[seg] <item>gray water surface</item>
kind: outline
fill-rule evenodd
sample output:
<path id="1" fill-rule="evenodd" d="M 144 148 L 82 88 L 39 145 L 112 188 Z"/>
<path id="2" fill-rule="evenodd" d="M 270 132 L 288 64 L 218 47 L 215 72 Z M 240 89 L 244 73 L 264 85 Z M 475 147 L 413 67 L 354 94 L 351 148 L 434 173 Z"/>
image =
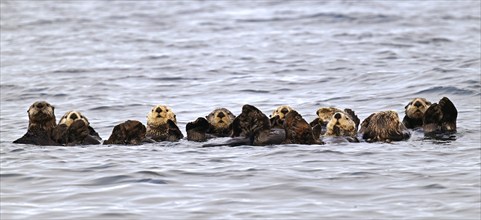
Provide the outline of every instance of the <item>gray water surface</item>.
<path id="1" fill-rule="evenodd" d="M 2 1 L 1 5 L 1 109 L 0 122 L 1 190 L 1 219 L 342 219 L 479 219 L 481 215 L 481 103 L 481 36 L 481 3 L 477 1 L 131 1 Z M 25 133 L 28 123 L 27 109 L 34 101 L 45 100 L 55 105 L 57 120 L 68 110 L 80 110 L 105 140 L 115 125 L 129 119 L 145 122 L 147 113 L 156 104 L 168 104 L 176 113 L 179 126 L 185 134 L 185 124 L 219 107 L 225 107 L 238 115 L 243 104 L 255 105 L 268 115 L 279 105 L 288 104 L 301 113 L 308 122 L 315 118 L 315 111 L 322 106 L 352 108 L 362 120 L 375 111 L 396 110 L 403 118 L 405 105 L 414 97 L 424 97 L 435 103 L 445 95 L 458 107 L 458 133 L 455 141 L 426 140 L 417 132 L 406 142 L 311 145 L 291 145 L 200 148 L 201 144 L 182 140 L 177 143 L 160 143 L 137 146 L 107 146 L 45 147 L 10 144 Z"/>

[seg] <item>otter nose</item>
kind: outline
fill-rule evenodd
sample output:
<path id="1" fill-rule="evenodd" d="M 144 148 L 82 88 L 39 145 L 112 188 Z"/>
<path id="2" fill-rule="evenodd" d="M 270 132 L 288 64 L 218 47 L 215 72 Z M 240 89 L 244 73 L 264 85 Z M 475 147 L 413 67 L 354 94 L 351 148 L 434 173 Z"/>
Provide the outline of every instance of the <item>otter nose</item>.
<path id="1" fill-rule="evenodd" d="M 341 118 L 341 114 L 337 113 L 333 116 L 337 119 L 340 119 Z"/>
<path id="2" fill-rule="evenodd" d="M 162 111 L 162 110 L 159 106 L 158 109 L 157 107 L 155 111 L 158 113 L 161 113 Z"/>
<path id="3" fill-rule="evenodd" d="M 44 104 L 43 103 L 39 103 L 35 106 L 38 108 L 39 108 L 39 109 L 44 107 Z"/>
<path id="4" fill-rule="evenodd" d="M 420 102 L 416 101 L 414 104 L 415 107 L 420 107 L 422 104 Z"/>
<path id="5" fill-rule="evenodd" d="M 287 114 L 289 110 L 287 108 L 283 108 L 282 110 L 281 108 L 281 112 L 284 114 Z"/>
<path id="6" fill-rule="evenodd" d="M 218 113 L 217 117 L 221 118 L 221 119 L 226 116 L 225 115 L 223 112 L 219 112 L 221 113 Z"/>
<path id="7" fill-rule="evenodd" d="M 70 117 L 71 120 L 75 120 L 79 118 L 77 115 L 78 114 L 71 114 Z"/>

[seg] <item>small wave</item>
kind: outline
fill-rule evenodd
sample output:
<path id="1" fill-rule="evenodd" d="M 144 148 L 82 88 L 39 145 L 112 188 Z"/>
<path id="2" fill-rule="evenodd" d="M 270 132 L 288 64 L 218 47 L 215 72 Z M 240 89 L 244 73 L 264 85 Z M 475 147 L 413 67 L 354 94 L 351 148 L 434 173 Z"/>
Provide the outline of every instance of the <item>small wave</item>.
<path id="1" fill-rule="evenodd" d="M 423 189 L 444 189 L 448 188 L 440 184 L 431 184 L 421 187 Z"/>
<path id="2" fill-rule="evenodd" d="M 470 90 L 462 89 L 452 86 L 435 86 L 437 87 L 433 87 L 423 90 L 422 90 L 416 93 L 416 95 L 429 94 L 446 94 L 465 95 L 470 95 L 474 94 L 474 92 Z"/>
<path id="3" fill-rule="evenodd" d="M 249 89 L 245 89 L 243 90 L 239 90 L 239 92 L 246 93 L 256 93 L 265 94 L 270 93 L 270 91 L 264 90 L 259 90 Z"/>

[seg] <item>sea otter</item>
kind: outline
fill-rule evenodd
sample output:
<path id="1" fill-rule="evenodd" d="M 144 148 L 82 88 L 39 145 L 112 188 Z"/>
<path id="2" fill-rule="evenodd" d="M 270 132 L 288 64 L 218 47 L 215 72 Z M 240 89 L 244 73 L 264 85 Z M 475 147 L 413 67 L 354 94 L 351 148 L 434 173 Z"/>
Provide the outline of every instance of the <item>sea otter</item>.
<path id="1" fill-rule="evenodd" d="M 341 109 L 333 107 L 320 107 L 316 112 L 317 118 L 310 122 L 315 138 L 319 138 L 326 133 L 327 128 L 326 127 L 328 123 L 336 112 L 344 112 Z"/>
<path id="2" fill-rule="evenodd" d="M 156 141 L 170 141 L 174 142 L 179 140 L 183 138 L 183 134 L 182 133 L 176 124 L 176 116 L 172 110 L 168 107 L 164 105 L 155 105 L 152 109 L 147 116 L 147 130 L 146 137 L 152 139 Z"/>
<path id="3" fill-rule="evenodd" d="M 456 108 L 452 102 L 446 97 L 444 97 L 437 103 L 431 104 L 424 114 L 423 119 L 423 129 L 425 136 L 437 138 L 442 138 L 447 135 L 450 135 L 456 132 L 457 128 L 456 123 L 458 113 Z"/>
<path id="4" fill-rule="evenodd" d="M 134 120 L 128 120 L 119 124 L 114 127 L 112 133 L 108 139 L 109 140 L 105 140 L 103 144 L 109 144 L 132 145 L 139 145 L 146 141 L 146 128 L 140 121 Z"/>
<path id="5" fill-rule="evenodd" d="M 421 128 L 423 125 L 423 120 L 424 114 L 429 107 L 432 103 L 428 101 L 424 98 L 415 98 L 405 106 L 405 116 L 402 121 L 406 128 L 412 129 L 417 128 Z"/>
<path id="6" fill-rule="evenodd" d="M 56 121 L 54 111 L 54 107 L 45 101 L 37 101 L 30 106 L 27 112 L 29 117 L 29 123 L 27 133 L 17 140 L 13 141 L 13 143 L 23 144 L 46 145 L 60 145 L 51 138 L 52 132 L 56 125 Z"/>
<path id="7" fill-rule="evenodd" d="M 91 127 L 89 122 L 87 118 L 78 111 L 68 111 L 60 120 L 58 124 L 55 128 L 52 137 L 57 143 L 64 145 L 95 145 L 100 144 L 101 139 L 98 133 Z"/>
<path id="8" fill-rule="evenodd" d="M 374 142 L 379 141 L 383 142 L 400 141 L 408 139 L 410 136 L 410 132 L 400 120 L 397 112 L 393 111 L 380 111 L 382 112 L 373 113 L 361 123 L 361 127 L 359 133 L 362 133 L 362 138 L 369 142 Z"/>
<path id="9" fill-rule="evenodd" d="M 298 112 L 294 110 L 291 110 L 285 115 L 284 128 L 286 135 L 286 137 L 282 144 L 324 144 L 319 139 L 314 137 L 311 126 L 308 124 Z"/>
<path id="10" fill-rule="evenodd" d="M 187 140 L 201 142 L 205 141 L 208 139 L 218 137 L 226 137 L 230 136 L 232 132 L 232 127 L 231 125 L 236 116 L 232 112 L 225 108 L 218 108 L 214 110 L 204 118 L 199 117 L 193 122 L 189 122 L 186 127 L 187 135 Z"/>
<path id="11" fill-rule="evenodd" d="M 281 105 L 273 111 L 273 112 L 270 116 L 271 129 L 272 128 L 283 128 L 283 124 L 285 119 L 285 117 L 287 114 L 288 113 L 294 109 L 287 105 Z"/>
<path id="12" fill-rule="evenodd" d="M 326 126 L 326 131 L 323 136 L 326 137 L 337 137 L 336 142 L 342 140 L 340 139 L 350 142 L 360 142 L 357 138 L 357 134 L 358 128 L 360 121 L 354 111 L 350 109 L 346 109 L 343 111 L 334 113 L 334 114 L 329 121 Z"/>

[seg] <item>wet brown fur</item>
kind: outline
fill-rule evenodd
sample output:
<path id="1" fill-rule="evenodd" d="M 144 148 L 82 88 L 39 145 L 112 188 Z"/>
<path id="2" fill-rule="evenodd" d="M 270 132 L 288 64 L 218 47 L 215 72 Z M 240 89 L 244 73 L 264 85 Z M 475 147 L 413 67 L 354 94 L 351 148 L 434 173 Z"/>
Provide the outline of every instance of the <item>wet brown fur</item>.
<path id="1" fill-rule="evenodd" d="M 23 144 L 44 145 L 59 145 L 51 138 L 53 130 L 56 126 L 56 121 L 54 111 L 54 107 L 47 102 L 43 101 L 39 101 L 32 104 L 27 111 L 29 118 L 29 123 L 27 133 L 20 138 L 14 141 L 13 143 Z"/>
<path id="2" fill-rule="evenodd" d="M 112 133 L 108 139 L 102 144 L 110 144 L 131 145 L 137 145 L 141 144 L 144 140 L 146 136 L 146 128 L 140 121 L 132 120 L 128 120 L 119 124 L 114 127 Z"/>
<path id="3" fill-rule="evenodd" d="M 374 142 L 379 141 L 383 142 L 400 141 L 408 139 L 410 137 L 410 133 L 404 125 L 400 120 L 398 114 L 394 111 L 383 111 L 381 112 L 373 113 L 361 123 L 361 128 L 359 132 L 362 133 L 362 138 L 369 142 Z"/>

